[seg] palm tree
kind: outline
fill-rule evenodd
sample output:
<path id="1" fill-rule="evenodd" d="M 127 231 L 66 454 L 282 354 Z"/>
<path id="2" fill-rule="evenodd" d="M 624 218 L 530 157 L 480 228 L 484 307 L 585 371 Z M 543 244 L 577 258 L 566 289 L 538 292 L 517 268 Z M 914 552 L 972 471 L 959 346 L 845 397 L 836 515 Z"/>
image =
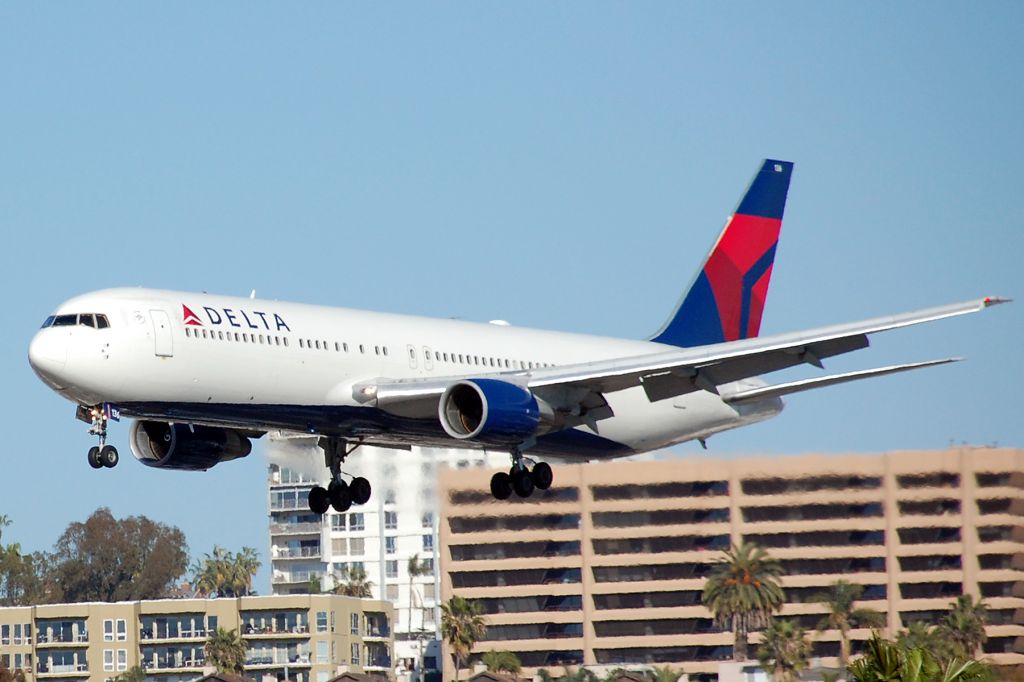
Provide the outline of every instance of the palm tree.
<path id="1" fill-rule="evenodd" d="M 774 682 L 794 682 L 798 673 L 807 668 L 812 648 L 804 629 L 791 620 L 777 620 L 773 619 L 764 633 L 763 640 L 758 650 L 758 659 L 763 669 L 770 674 Z"/>
<path id="2" fill-rule="evenodd" d="M 449 645 L 455 664 L 455 681 L 459 681 L 459 672 L 476 642 L 486 634 L 486 625 L 478 607 L 475 603 L 458 596 L 453 596 L 449 601 L 441 606 L 442 612 L 442 638 Z"/>
<path id="3" fill-rule="evenodd" d="M 955 603 L 951 603 L 951 609 L 938 624 L 937 629 L 941 635 L 951 643 L 955 655 L 962 659 L 968 659 L 973 658 L 980 647 L 987 639 L 985 628 L 987 621 L 987 614 L 986 607 L 982 601 L 975 602 L 972 596 L 968 594 L 958 596 Z"/>
<path id="4" fill-rule="evenodd" d="M 832 583 L 829 591 L 819 597 L 818 601 L 828 609 L 827 615 L 820 620 L 817 626 L 818 631 L 833 629 L 840 633 L 840 652 L 839 659 L 841 668 L 846 669 L 850 655 L 850 646 L 849 633 L 851 629 L 862 627 L 882 627 L 885 623 L 885 616 L 873 609 L 855 608 L 855 603 L 863 594 L 864 587 L 841 579 Z"/>
<path id="5" fill-rule="evenodd" d="M 923 621 L 911 621 L 907 628 L 898 632 L 895 643 L 903 651 L 918 649 L 928 651 L 937 661 L 948 660 L 954 656 L 954 645 L 935 627 L 931 627 Z"/>
<path id="6" fill-rule="evenodd" d="M 246 657 L 246 644 L 234 629 L 229 631 L 219 626 L 216 631 L 210 634 L 205 644 L 205 657 L 208 664 L 214 666 L 220 673 L 238 674 L 242 672 Z"/>
<path id="7" fill-rule="evenodd" d="M 995 678 L 990 668 L 981 662 L 954 657 L 942 665 L 928 649 L 922 648 L 903 649 L 898 645 L 880 638 L 876 633 L 866 644 L 864 656 L 847 667 L 855 682 L 992 682 Z"/>
<path id="8" fill-rule="evenodd" d="M 652 682 L 677 682 L 682 674 L 682 671 L 676 670 L 667 665 L 663 667 L 655 667 L 654 672 L 654 676 Z"/>
<path id="9" fill-rule="evenodd" d="M 372 587 L 373 583 L 369 581 L 365 569 L 357 565 L 351 568 L 343 568 L 335 578 L 335 586 L 332 591 L 336 594 L 353 597 L 362 598 L 372 598 Z"/>
<path id="10" fill-rule="evenodd" d="M 196 591 L 202 596 L 239 597 L 252 594 L 252 580 L 261 565 L 256 550 L 250 547 L 243 547 L 240 552 L 234 553 L 216 545 L 211 553 L 207 553 L 202 560 L 197 560 L 191 568 Z"/>
<path id="11" fill-rule="evenodd" d="M 497 651 L 492 649 L 482 656 L 482 660 L 488 671 L 495 672 L 507 672 L 512 673 L 516 680 L 518 678 L 518 674 L 521 670 L 521 663 L 518 657 L 512 652 L 505 650 Z"/>
<path id="12" fill-rule="evenodd" d="M 703 591 L 702 602 L 714 614 L 715 620 L 720 626 L 731 628 L 734 634 L 734 661 L 748 660 L 748 632 L 753 628 L 767 626 L 773 612 L 781 608 L 785 598 L 778 579 L 784 571 L 778 561 L 770 557 L 764 549 L 752 543 L 744 543 L 739 546 L 732 546 L 709 576 Z"/>
<path id="13" fill-rule="evenodd" d="M 113 678 L 113 682 L 145 682 L 147 678 L 146 670 L 141 666 L 135 666 Z"/>
<path id="14" fill-rule="evenodd" d="M 409 576 L 409 601 L 408 624 L 408 631 L 410 638 L 413 630 L 413 599 L 414 579 L 427 574 L 427 566 L 425 561 L 420 562 L 418 552 L 408 560 L 407 569 Z M 421 630 L 422 628 L 422 619 L 421 621 Z"/>

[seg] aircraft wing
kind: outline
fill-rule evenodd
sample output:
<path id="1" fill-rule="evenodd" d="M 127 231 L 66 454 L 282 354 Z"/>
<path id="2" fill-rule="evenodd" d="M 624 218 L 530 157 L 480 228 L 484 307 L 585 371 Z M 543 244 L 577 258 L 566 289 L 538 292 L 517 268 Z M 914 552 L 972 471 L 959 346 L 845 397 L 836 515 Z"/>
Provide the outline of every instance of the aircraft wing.
<path id="1" fill-rule="evenodd" d="M 652 402 L 699 390 L 718 392 L 718 386 L 749 377 L 757 376 L 805 363 L 821 367 L 823 359 L 868 347 L 870 334 L 980 311 L 1007 300 L 987 296 L 981 299 L 855 322 L 766 337 L 762 337 L 690 348 L 672 348 L 663 352 L 548 368 L 486 374 L 479 376 L 501 379 L 527 388 L 554 406 L 577 413 L 591 411 L 591 419 L 604 419 L 605 394 L 641 385 Z M 456 378 L 420 381 L 389 381 L 369 382 L 357 385 L 352 393 L 359 402 L 374 402 L 383 409 L 408 416 L 437 415 L 437 399 Z"/>

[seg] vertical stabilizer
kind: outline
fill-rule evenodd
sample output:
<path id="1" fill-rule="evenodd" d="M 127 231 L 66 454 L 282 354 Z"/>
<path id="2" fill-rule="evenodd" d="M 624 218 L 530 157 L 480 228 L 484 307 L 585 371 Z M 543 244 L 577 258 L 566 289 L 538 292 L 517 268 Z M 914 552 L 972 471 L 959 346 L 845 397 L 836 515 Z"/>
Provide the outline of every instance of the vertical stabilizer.
<path id="1" fill-rule="evenodd" d="M 683 347 L 692 347 L 754 337 L 758 335 L 769 284 L 793 166 L 792 162 L 768 159 L 764 161 L 735 212 L 730 218 L 705 260 L 694 281 L 671 317 L 651 341 Z"/>

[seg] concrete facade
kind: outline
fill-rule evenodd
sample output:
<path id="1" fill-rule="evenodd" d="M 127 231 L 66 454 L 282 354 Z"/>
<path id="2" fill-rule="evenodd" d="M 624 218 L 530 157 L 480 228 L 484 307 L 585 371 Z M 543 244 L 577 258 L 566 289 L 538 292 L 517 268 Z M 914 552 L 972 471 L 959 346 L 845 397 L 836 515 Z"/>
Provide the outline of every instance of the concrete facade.
<path id="1" fill-rule="evenodd" d="M 175 599 L 133 602 L 66 604 L 0 608 L 0 662 L 9 668 L 25 670 L 28 680 L 71 682 L 104 682 L 137 665 L 147 669 L 147 679 L 156 682 L 186 682 L 207 673 L 203 646 L 208 635 L 219 627 L 239 632 L 248 647 L 245 675 L 258 679 L 288 679 L 297 682 L 323 682 L 345 670 L 376 673 L 383 679 L 391 679 L 393 607 L 385 602 L 328 595 L 249 597 L 234 599 Z"/>
<path id="2" fill-rule="evenodd" d="M 441 473 L 442 600 L 456 594 L 479 601 L 487 618 L 489 635 L 473 649 L 477 656 L 491 649 L 515 651 L 528 675 L 540 667 L 633 663 L 670 664 L 690 673 L 714 673 L 732 654 L 732 635 L 716 627 L 700 600 L 705 577 L 730 544 L 753 541 L 765 546 L 785 567 L 786 604 L 780 616 L 796 619 L 811 632 L 819 663 L 835 665 L 839 633 L 813 631 L 825 610 L 816 598 L 840 577 L 866 587 L 861 604 L 886 614 L 890 634 L 918 619 L 934 623 L 962 591 L 984 599 L 991 615 L 984 655 L 997 664 L 1024 663 L 1024 449 L 967 448 L 925 452 L 894 452 L 877 455 L 768 457 L 726 460 L 708 457 L 557 466 L 553 489 L 525 500 L 495 501 L 488 492 L 489 471 L 467 470 Z M 871 632 L 853 630 L 854 652 Z"/>

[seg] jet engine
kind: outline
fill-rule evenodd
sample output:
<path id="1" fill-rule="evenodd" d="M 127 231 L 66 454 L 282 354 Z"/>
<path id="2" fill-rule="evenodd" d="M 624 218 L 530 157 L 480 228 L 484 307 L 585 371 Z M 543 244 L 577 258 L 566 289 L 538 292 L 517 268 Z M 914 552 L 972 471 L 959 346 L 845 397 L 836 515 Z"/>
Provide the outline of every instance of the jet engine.
<path id="1" fill-rule="evenodd" d="M 204 471 L 219 463 L 247 456 L 251 451 L 252 445 L 248 436 L 244 433 L 229 429 L 196 425 L 178 424 L 156 421 L 135 421 L 132 425 L 129 436 L 130 448 L 136 459 L 148 466 L 166 469 Z"/>
<path id="2" fill-rule="evenodd" d="M 527 438 L 550 430 L 553 414 L 551 408 L 527 389 L 511 383 L 494 379 L 472 379 L 457 382 L 448 387 L 442 395 L 439 404 L 439 418 L 444 429 L 451 437 L 461 440 L 471 440 L 507 445 L 517 445 Z"/>

